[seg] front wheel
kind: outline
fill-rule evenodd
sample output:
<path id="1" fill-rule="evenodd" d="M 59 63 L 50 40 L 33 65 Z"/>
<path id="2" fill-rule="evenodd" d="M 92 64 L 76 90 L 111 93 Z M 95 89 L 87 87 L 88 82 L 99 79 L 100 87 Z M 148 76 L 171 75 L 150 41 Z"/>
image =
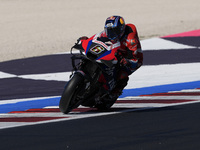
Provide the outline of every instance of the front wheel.
<path id="1" fill-rule="evenodd" d="M 83 86 L 84 77 L 82 75 L 78 74 L 74 74 L 74 75 L 66 85 L 61 97 L 60 101 L 59 106 L 60 111 L 64 113 L 65 114 L 66 114 L 72 110 L 72 109 L 77 108 L 80 104 L 80 99 L 78 99 L 78 94 L 81 90 L 81 89 Z"/>

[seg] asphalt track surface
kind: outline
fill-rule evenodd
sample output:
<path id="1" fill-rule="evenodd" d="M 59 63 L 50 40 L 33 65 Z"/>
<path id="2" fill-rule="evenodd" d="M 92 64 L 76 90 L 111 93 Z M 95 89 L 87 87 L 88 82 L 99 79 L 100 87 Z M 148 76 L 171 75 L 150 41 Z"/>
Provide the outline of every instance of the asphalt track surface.
<path id="1" fill-rule="evenodd" d="M 77 150 L 81 149 L 86 150 L 100 150 L 104 149 L 115 150 L 129 149 L 144 150 L 189 150 L 194 149 L 196 150 L 200 148 L 199 137 L 200 139 L 200 123 L 199 119 L 200 113 L 199 109 L 200 107 L 200 103 L 195 104 L 183 105 L 173 107 L 169 107 L 157 109 L 151 109 L 142 111 L 132 112 L 106 116 L 82 119 L 46 124 L 13 128 L 0 130 L 1 149 L 4 150 L 28 150 L 42 150 L 46 149 L 51 150 L 67 150 L 65 149 Z"/>
<path id="2" fill-rule="evenodd" d="M 32 125 L 17 127 L 0 129 L 0 140 L 1 142 L 0 149 L 5 150 L 31 150 L 33 149 L 42 150 L 46 149 L 51 150 L 64 150 L 68 149 L 75 150 L 98 150 L 102 149 L 121 150 L 127 149 L 146 150 L 189 150 L 193 149 L 198 150 L 200 146 L 199 140 L 200 136 L 200 118 L 200 103 L 192 103 L 186 104 L 158 108 L 138 109 L 133 109 L 127 112 L 108 115 L 78 119 Z M 2 84 L 0 86 L 1 92 L 1 100 L 9 100 L 17 97 L 20 98 L 24 98 L 38 96 L 52 96 L 59 95 L 65 83 L 65 82 L 48 81 L 24 79 L 14 77 L 12 78 L 0 79 Z M 65 55 L 53 55 L 51 56 L 43 56 L 35 58 L 31 58 L 0 63 L 0 69 L 1 71 L 17 75 L 31 74 L 36 73 L 57 72 L 69 69 L 69 67 L 66 67 Z M 150 50 L 144 52 L 146 58 L 144 64 L 146 66 L 166 64 L 189 63 L 195 63 L 200 61 L 199 56 L 199 48 L 195 49 L 184 49 L 180 51 L 169 50 L 159 51 Z M 190 40 L 192 46 L 200 47 L 197 37 L 191 37 L 179 38 L 176 37 L 167 39 L 175 41 L 175 40 L 179 43 L 183 43 L 187 42 L 187 45 L 190 45 Z M 44 69 L 42 70 L 37 70 L 38 62 Z M 26 88 L 20 89 L 17 84 L 22 85 Z M 55 60 L 56 63 L 49 64 L 50 60 Z M 12 82 L 17 83 L 14 87 L 10 86 Z M 45 90 L 39 87 L 42 86 L 49 87 Z M 13 69 L 13 65 L 14 63 L 17 69 Z M 46 57 L 51 57 L 51 59 L 43 59 Z M 161 57 L 155 57 L 155 55 L 160 55 Z M 27 90 L 28 85 L 32 86 Z M 53 68 L 58 69 L 59 70 L 51 70 Z M 198 97 L 199 93 L 200 92 L 196 92 Z"/>

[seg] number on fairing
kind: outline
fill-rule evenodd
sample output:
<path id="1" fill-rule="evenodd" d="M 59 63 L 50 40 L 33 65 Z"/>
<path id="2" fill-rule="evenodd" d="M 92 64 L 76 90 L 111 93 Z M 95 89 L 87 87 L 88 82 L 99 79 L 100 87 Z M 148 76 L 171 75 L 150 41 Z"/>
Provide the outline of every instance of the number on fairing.
<path id="1" fill-rule="evenodd" d="M 98 54 L 105 50 L 102 46 L 96 45 L 98 46 L 96 46 L 92 48 L 91 47 L 91 51 L 95 53 L 96 54 Z"/>

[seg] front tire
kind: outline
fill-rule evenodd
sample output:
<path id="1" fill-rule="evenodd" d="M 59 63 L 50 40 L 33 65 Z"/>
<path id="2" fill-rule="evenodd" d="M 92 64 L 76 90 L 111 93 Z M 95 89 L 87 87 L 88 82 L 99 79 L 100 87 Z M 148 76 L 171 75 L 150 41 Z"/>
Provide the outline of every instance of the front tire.
<path id="1" fill-rule="evenodd" d="M 72 110 L 72 109 L 77 108 L 80 104 L 80 100 L 77 100 L 77 96 L 81 89 L 83 85 L 84 77 L 82 75 L 78 74 L 74 74 L 74 75 L 66 85 L 61 97 L 60 101 L 59 106 L 60 111 L 64 113 L 65 114 L 66 114 Z"/>

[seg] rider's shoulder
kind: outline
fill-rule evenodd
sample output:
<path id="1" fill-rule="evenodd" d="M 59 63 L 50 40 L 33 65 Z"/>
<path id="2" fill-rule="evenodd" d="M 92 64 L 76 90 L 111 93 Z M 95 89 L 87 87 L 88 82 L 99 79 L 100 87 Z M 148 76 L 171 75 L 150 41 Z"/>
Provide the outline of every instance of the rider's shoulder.
<path id="1" fill-rule="evenodd" d="M 128 23 L 130 24 L 126 24 L 125 31 L 127 33 L 135 32 L 136 34 L 137 31 L 136 26 L 134 24 Z"/>
<path id="2" fill-rule="evenodd" d="M 128 24 L 126 24 L 125 31 L 124 35 L 125 35 L 126 38 L 129 34 L 133 34 L 136 35 L 137 34 L 137 30 L 135 25 L 130 23 Z"/>
<path id="3" fill-rule="evenodd" d="M 125 25 L 131 28 L 136 28 L 136 26 L 134 24 L 130 23 L 129 23 Z"/>

